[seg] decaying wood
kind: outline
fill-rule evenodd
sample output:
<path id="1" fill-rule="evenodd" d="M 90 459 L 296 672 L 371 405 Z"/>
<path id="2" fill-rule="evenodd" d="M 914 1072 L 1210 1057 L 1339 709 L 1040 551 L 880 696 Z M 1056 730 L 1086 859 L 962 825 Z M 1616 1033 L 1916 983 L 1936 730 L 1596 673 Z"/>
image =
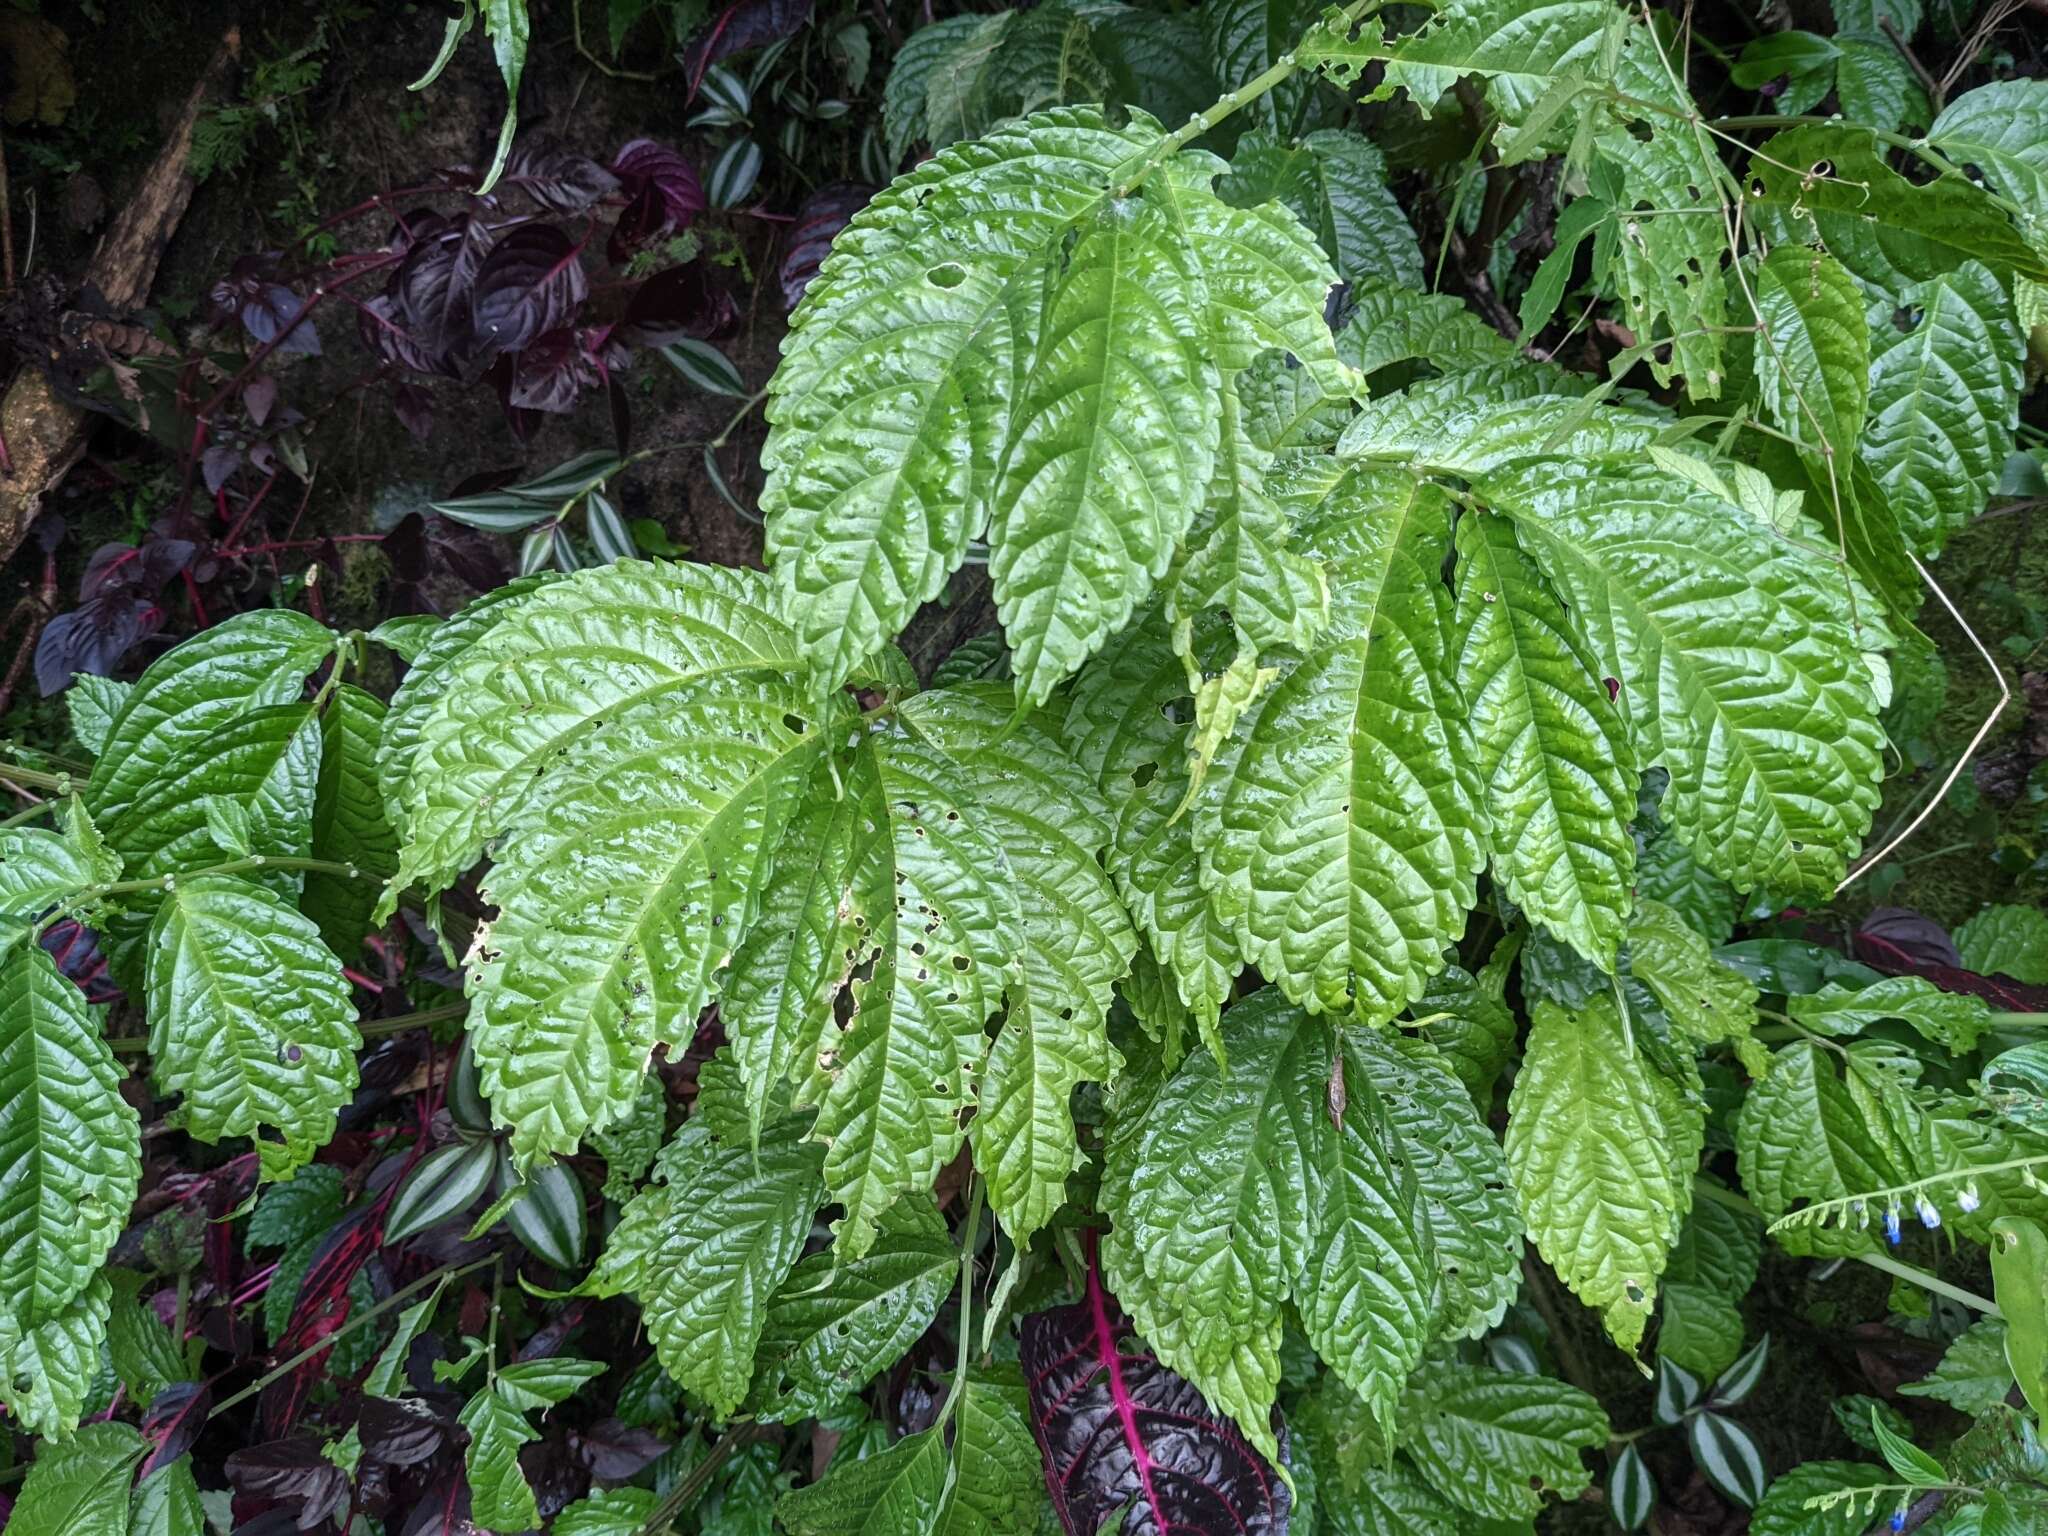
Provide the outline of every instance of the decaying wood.
<path id="1" fill-rule="evenodd" d="M 231 28 L 185 103 L 158 156 L 103 238 L 84 274 L 84 286 L 96 291 L 115 314 L 132 310 L 144 304 L 164 252 L 192 197 L 195 182 L 186 170 L 196 125 L 209 97 L 217 91 L 239 56 L 239 28 Z M 45 498 L 81 456 L 92 424 L 90 414 L 60 399 L 47 376 L 30 361 L 25 361 L 0 405 L 0 435 L 4 435 L 7 463 L 0 471 L 0 561 L 13 556 Z"/>

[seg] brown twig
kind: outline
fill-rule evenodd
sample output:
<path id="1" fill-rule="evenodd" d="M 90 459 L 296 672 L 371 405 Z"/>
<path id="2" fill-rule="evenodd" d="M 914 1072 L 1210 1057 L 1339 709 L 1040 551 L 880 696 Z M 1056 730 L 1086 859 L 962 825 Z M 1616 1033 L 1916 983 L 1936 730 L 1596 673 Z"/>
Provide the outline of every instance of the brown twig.
<path id="1" fill-rule="evenodd" d="M 1929 95 L 1931 110 L 1938 115 L 1942 109 L 1945 99 L 1945 87 L 1925 67 L 1912 50 L 1907 39 L 1902 34 L 1889 15 L 1881 14 L 1877 18 L 1880 27 L 1897 49 L 1912 73 Z"/>

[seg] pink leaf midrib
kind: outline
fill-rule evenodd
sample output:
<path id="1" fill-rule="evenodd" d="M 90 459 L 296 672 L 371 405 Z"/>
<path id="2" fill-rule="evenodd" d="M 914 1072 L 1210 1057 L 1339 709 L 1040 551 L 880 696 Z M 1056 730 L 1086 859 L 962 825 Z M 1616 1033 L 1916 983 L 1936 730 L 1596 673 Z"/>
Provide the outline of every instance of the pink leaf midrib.
<path id="1" fill-rule="evenodd" d="M 1167 1520 L 1154 1485 L 1155 1464 L 1140 1434 L 1137 1423 L 1136 1406 L 1125 1385 L 1121 1368 L 1122 1359 L 1108 1314 L 1105 1292 L 1091 1251 L 1087 1282 L 1087 1295 L 1098 1358 L 1105 1370 L 1113 1404 L 1117 1412 L 1125 1442 L 1131 1452 L 1145 1500 L 1153 1515 L 1154 1530 L 1167 1531 Z"/>

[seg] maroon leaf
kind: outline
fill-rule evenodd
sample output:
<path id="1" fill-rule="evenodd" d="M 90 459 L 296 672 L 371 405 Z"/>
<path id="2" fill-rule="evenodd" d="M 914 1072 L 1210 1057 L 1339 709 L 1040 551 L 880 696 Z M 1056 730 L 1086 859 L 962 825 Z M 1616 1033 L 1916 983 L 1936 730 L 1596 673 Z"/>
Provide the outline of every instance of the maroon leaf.
<path id="1" fill-rule="evenodd" d="M 510 231 L 494 246 L 476 273 L 470 316 L 478 343 L 494 351 L 518 351 L 539 335 L 569 322 L 589 291 L 580 262 L 580 249 L 560 230 L 548 225 L 526 225 Z"/>
<path id="2" fill-rule="evenodd" d="M 658 196 L 666 228 L 687 228 L 708 206 L 699 177 L 689 162 L 676 150 L 658 141 L 643 138 L 630 141 L 621 149 L 612 166 L 612 173 L 630 199 L 651 188 Z"/>
<path id="3" fill-rule="evenodd" d="M 1873 911 L 1852 939 L 1854 957 L 1887 976 L 1915 975 L 1945 991 L 1982 997 L 1996 1009 L 2015 1012 L 2048 1012 L 2048 987 L 2027 985 L 2004 975 L 1988 976 L 1965 969 L 1947 931 L 1922 913 L 1900 908 L 1880 908 Z"/>
<path id="4" fill-rule="evenodd" d="M 790 245 L 779 272 L 785 308 L 794 309 L 828 253 L 834 238 L 873 196 L 872 186 L 842 182 L 829 184 L 812 193 L 801 206 L 790 234 Z"/>
<path id="5" fill-rule="evenodd" d="M 566 214 L 583 212 L 620 190 L 619 178 L 588 157 L 565 148 L 543 135 L 522 137 L 512 150 L 501 186 L 514 186 L 551 211 Z"/>
<path id="6" fill-rule="evenodd" d="M 1213 1415 L 1199 1391 L 1130 1338 L 1128 1324 L 1104 1290 L 1091 1253 L 1086 1295 L 1079 1305 L 1029 1315 L 1022 1320 L 1020 1354 L 1052 1503 L 1068 1536 L 1095 1536 L 1106 1520 L 1129 1508 L 1120 1528 L 1128 1536 L 1285 1536 L 1291 1502 L 1287 1487 L 1227 1419 Z M 1287 1438 L 1279 1428 L 1283 1458 Z"/>
<path id="7" fill-rule="evenodd" d="M 658 1458 L 669 1448 L 669 1442 L 647 1429 L 628 1426 L 616 1418 L 608 1418 L 590 1429 L 569 1434 L 571 1447 L 595 1479 L 621 1481 L 632 1478 Z"/>
<path id="8" fill-rule="evenodd" d="M 631 196 L 617 218 L 607 241 L 607 258 L 614 267 L 626 267 L 637 252 L 665 236 L 675 227 L 661 190 L 651 181 L 647 181 Z"/>
<path id="9" fill-rule="evenodd" d="M 274 344 L 277 351 L 319 356 L 321 348 L 318 336 L 306 311 L 310 305 L 290 288 L 273 280 L 275 253 L 243 257 L 235 262 L 228 277 L 213 287 L 210 297 L 217 316 L 235 315 L 251 339 L 260 345 Z"/>
<path id="10" fill-rule="evenodd" d="M 449 1437 L 449 1424 L 428 1404 L 417 1397 L 402 1400 L 368 1397 L 364 1400 L 357 1427 L 364 1453 L 393 1466 L 412 1466 L 432 1459 Z"/>
<path id="11" fill-rule="evenodd" d="M 141 1427 L 145 1437 L 154 1442 L 154 1446 L 139 1475 L 146 1476 L 157 1468 L 177 1460 L 191 1449 L 205 1423 L 213 1401 L 211 1390 L 203 1384 L 179 1383 L 167 1387 L 154 1398 L 142 1416 Z"/>
<path id="12" fill-rule="evenodd" d="M 640 285 L 628 302 L 618 330 L 622 340 L 634 346 L 660 346 L 685 338 L 705 339 L 728 330 L 737 320 L 737 308 L 730 294 L 715 280 L 709 263 L 700 259 L 659 272 Z"/>
<path id="13" fill-rule="evenodd" d="M 452 220 L 427 215 L 413 226 L 413 241 L 387 290 L 394 303 L 393 318 L 421 352 L 434 360 L 430 371 L 459 375 L 461 359 L 473 348 L 471 313 L 478 275 L 490 251 L 490 232 L 478 221 L 466 215 Z"/>
<path id="14" fill-rule="evenodd" d="M 306 1437 L 260 1444 L 229 1454 L 225 1464 L 227 1479 L 239 1493 L 276 1504 L 296 1504 L 299 1529 L 309 1531 L 343 1509 L 349 1501 L 349 1474 L 325 1456 L 320 1442 Z"/>
<path id="15" fill-rule="evenodd" d="M 540 335 L 514 357 L 508 398 L 511 407 L 559 414 L 573 409 L 582 390 L 596 381 L 596 372 L 582 350 L 576 330 L 563 326 Z"/>
<path id="16" fill-rule="evenodd" d="M 681 56 L 687 76 L 689 97 L 694 97 L 709 66 L 729 56 L 791 36 L 810 18 L 815 0 L 735 0 L 691 43 Z"/>

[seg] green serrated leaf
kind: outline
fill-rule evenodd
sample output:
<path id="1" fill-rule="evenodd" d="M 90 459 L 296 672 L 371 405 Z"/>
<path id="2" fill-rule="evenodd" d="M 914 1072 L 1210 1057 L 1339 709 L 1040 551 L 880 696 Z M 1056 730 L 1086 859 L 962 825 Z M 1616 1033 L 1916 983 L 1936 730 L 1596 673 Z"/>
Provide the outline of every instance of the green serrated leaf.
<path id="1" fill-rule="evenodd" d="M 1510 1101 L 1505 1152 L 1523 1215 L 1538 1250 L 1585 1304 L 1602 1310 L 1608 1331 L 1622 1348 L 1634 1351 L 1654 1304 L 1657 1282 L 1692 1200 L 1692 1177 L 1704 1139 L 1704 1113 L 1643 1059 L 1630 1044 L 1611 997 L 1595 997 L 1575 1012 L 1539 1002 Z"/>
<path id="2" fill-rule="evenodd" d="M 1284 202 L 1316 235 L 1339 276 L 1349 283 L 1392 283 L 1415 291 L 1423 286 L 1423 259 L 1414 231 L 1389 186 L 1385 159 L 1378 147 L 1359 133 L 1323 128 L 1284 144 L 1265 134 L 1248 134 L 1241 140 L 1219 193 L 1228 201 L 1243 207 L 1274 199 Z"/>
<path id="3" fill-rule="evenodd" d="M 183 879 L 165 896 L 149 935 L 146 966 L 154 1077 L 162 1090 L 184 1095 L 179 1118 L 186 1132 L 207 1143 L 274 1130 L 283 1143 L 261 1142 L 282 1157 L 265 1169 L 269 1177 L 280 1178 L 306 1160 L 331 1137 L 337 1111 L 355 1092 L 358 1034 L 350 987 L 312 922 L 259 885 L 228 875 Z"/>
<path id="4" fill-rule="evenodd" d="M 521 1412 L 488 1385 L 470 1398 L 457 1418 L 470 1437 L 465 1453 L 465 1468 L 471 1496 L 472 1518 L 483 1528 L 526 1532 L 542 1523 L 532 1490 L 519 1463 L 519 1448 L 540 1438 Z"/>
<path id="5" fill-rule="evenodd" d="M 958 1277 L 960 1256 L 936 1207 L 928 1198 L 914 1197 L 897 1202 L 883 1215 L 874 1245 L 858 1259 L 846 1259 L 827 1250 L 800 1260 L 769 1301 L 756 1370 L 756 1395 L 765 1394 L 760 1414 L 791 1422 L 828 1413 L 863 1388 L 875 1373 L 897 1360 L 926 1329 Z"/>
<path id="6" fill-rule="evenodd" d="M 0 1317 L 0 1402 L 13 1416 L 22 1431 L 49 1439 L 63 1439 L 73 1433 L 101 1375 L 103 1350 L 113 1293 L 103 1273 L 96 1273 L 62 1311 L 24 1332 L 11 1317 Z"/>
<path id="7" fill-rule="evenodd" d="M 1042 1528 L 1046 1486 L 1022 1377 L 1015 1368 L 998 1366 L 970 1375 L 961 1392 L 953 1446 L 955 1473 L 936 1536 L 1027 1536 Z"/>
<path id="8" fill-rule="evenodd" d="M 1805 1027 L 1830 1036 L 1853 1035 L 1884 1019 L 1896 1019 L 1908 1024 L 1926 1038 L 1958 1055 L 1969 1053 L 1992 1021 L 1989 1007 L 1983 998 L 1968 994 L 1945 992 L 1920 976 L 1890 977 L 1858 989 L 1832 982 L 1815 994 L 1788 998 L 1790 1017 Z"/>
<path id="9" fill-rule="evenodd" d="M 1328 460 L 1306 495 L 1297 547 L 1323 563 L 1331 588 L 1331 622 L 1313 649 L 1254 705 L 1218 759 L 1194 806 L 1195 835 L 1214 909 L 1261 972 L 1304 1006 L 1382 1022 L 1419 996 L 1475 897 L 1486 814 L 1447 651 L 1448 595 L 1439 574 L 1450 541 L 1446 497 L 1407 475 L 1343 468 Z"/>
<path id="10" fill-rule="evenodd" d="M 1309 1258 L 1332 1134 L 1324 1106 L 1333 1042 L 1328 1031 L 1269 988 L 1237 1004 L 1224 1015 L 1222 1036 L 1231 1066 L 1226 1076 L 1208 1052 L 1190 1053 L 1173 1076 L 1133 1102 L 1118 1104 L 1106 1147 L 1100 1205 L 1113 1221 L 1101 1251 L 1108 1283 L 1163 1362 L 1197 1385 L 1270 1459 L 1278 1455 L 1268 1417 L 1278 1378 L 1282 1310 Z"/>
<path id="11" fill-rule="evenodd" d="M 47 1443 L 40 1448 L 9 1519 L 9 1529 L 19 1536 L 81 1536 L 128 1531 L 132 1474 L 147 1448 L 140 1434 L 129 1425 L 111 1422 L 89 1426 L 67 1441 Z"/>
<path id="12" fill-rule="evenodd" d="M 591 1284 L 602 1295 L 630 1289 L 638 1298 L 664 1370 L 706 1400 L 721 1418 L 741 1406 L 753 1374 L 755 1352 L 769 1315 L 770 1299 L 797 1261 L 821 1197 L 818 1149 L 801 1140 L 802 1122 L 784 1121 L 763 1131 L 759 1149 L 717 1144 L 701 1121 L 684 1124 L 656 1161 L 655 1183 L 626 1207 Z"/>
<path id="13" fill-rule="evenodd" d="M 145 1476 L 133 1490 L 128 1536 L 207 1536 L 207 1521 L 189 1456 L 182 1456 Z M 80 1531 L 92 1529 L 81 1525 Z"/>
<path id="14" fill-rule="evenodd" d="M 140 1183 L 140 1117 L 118 1092 L 122 1075 L 83 996 L 40 946 L 29 944 L 0 959 L 0 1165 L 7 1173 L 0 1185 L 0 1335 L 25 1333 L 63 1317 L 95 1277 L 127 1220 Z"/>
<path id="15" fill-rule="evenodd" d="M 1495 1372 L 1447 1362 L 1418 1374 L 1404 1410 L 1404 1449 L 1432 1487 L 1448 1501 L 1486 1519 L 1526 1520 L 1539 1512 L 1546 1492 L 1570 1501 L 1591 1482 L 1580 1453 L 1607 1441 L 1608 1419 L 1594 1398 L 1550 1377 Z"/>
<path id="16" fill-rule="evenodd" d="M 107 1332 L 109 1357 L 114 1373 L 135 1400 L 147 1403 L 169 1385 L 192 1380 L 195 1372 L 166 1325 L 142 1299 L 143 1277 L 130 1270 L 109 1268 L 107 1272 L 113 1294 Z"/>
<path id="17" fill-rule="evenodd" d="M 943 1510 L 948 1462 L 943 1430 L 933 1429 L 908 1436 L 856 1462 L 836 1458 L 822 1479 L 783 1496 L 776 1504 L 776 1514 L 789 1536 L 914 1536 L 934 1530 Z"/>
<path id="18" fill-rule="evenodd" d="M 1985 974 L 2002 974 L 2029 985 L 2048 985 L 2048 916 L 2037 907 L 2006 904 L 1986 907 L 1956 930 L 1955 941 L 1964 967 Z"/>
<path id="19" fill-rule="evenodd" d="M 1515 517 L 1519 537 L 1576 617 L 1614 690 L 1642 767 L 1661 766 L 1671 775 L 1659 812 L 1703 866 L 1739 887 L 1830 894 L 1868 826 L 1877 798 L 1882 733 L 1840 580 L 1824 564 L 1682 479 L 1653 466 L 1559 460 L 1512 470 L 1485 485 L 1482 496 Z M 1777 637 L 1769 655 L 1728 665 L 1761 632 Z"/>
<path id="20" fill-rule="evenodd" d="M 313 811 L 311 857 L 354 866 L 362 874 L 358 879 L 318 870 L 307 875 L 301 906 L 319 924 L 324 939 L 337 954 L 351 958 L 359 952 L 377 901 L 377 883 L 393 874 L 397 861 L 396 837 L 388 821 L 376 777 L 377 754 L 387 710 L 381 700 L 347 682 L 336 687 L 321 718 L 321 758 Z"/>
<path id="21" fill-rule="evenodd" d="M 129 683 L 91 673 L 75 673 L 65 693 L 74 738 L 87 754 L 95 758 L 102 754 L 114 719 L 120 712 L 132 687 Z"/>
<path id="22" fill-rule="evenodd" d="M 1509 896 L 1531 917 L 1597 964 L 1610 969 L 1628 919 L 1635 847 L 1630 825 L 1636 804 L 1633 749 L 1589 653 L 1560 603 L 1519 545 L 1507 520 L 1476 513 L 1459 520 L 1458 681 L 1469 715 L 1491 820 L 1491 865 Z"/>
<path id="23" fill-rule="evenodd" d="M 1810 1461 L 1796 1467 L 1774 1481 L 1755 1509 L 1749 1528 L 1754 1536 L 1863 1536 L 1871 1524 L 1870 1501 L 1856 1496 L 1822 1509 L 1813 1506 L 1828 1494 L 1857 1493 L 1890 1483 L 1886 1469 L 1868 1462 Z"/>

